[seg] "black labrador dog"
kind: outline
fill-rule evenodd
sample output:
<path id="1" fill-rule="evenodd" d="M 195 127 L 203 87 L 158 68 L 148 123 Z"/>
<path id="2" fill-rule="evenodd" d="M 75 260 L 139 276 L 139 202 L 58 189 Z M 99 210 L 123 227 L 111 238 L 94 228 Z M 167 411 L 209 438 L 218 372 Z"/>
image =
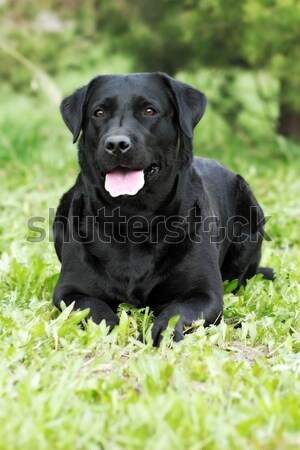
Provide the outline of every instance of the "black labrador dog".
<path id="1" fill-rule="evenodd" d="M 164 330 L 173 316 L 180 316 L 174 330 L 174 341 L 182 340 L 184 327 L 202 317 L 206 325 L 218 323 L 221 319 L 223 304 L 223 280 L 238 280 L 239 285 L 244 285 L 247 279 L 261 271 L 266 278 L 272 278 L 272 269 L 259 269 L 264 221 L 263 213 L 250 188 L 242 177 L 233 173 L 215 161 L 193 157 L 192 146 L 193 129 L 204 114 L 207 99 L 203 93 L 162 73 L 145 73 L 126 75 L 99 76 L 63 100 L 61 107 L 62 117 L 73 135 L 74 144 L 79 136 L 79 156 L 80 172 L 74 186 L 62 197 L 54 223 L 55 248 L 62 265 L 59 279 L 54 294 L 54 303 L 59 309 L 61 300 L 67 305 L 75 301 L 75 309 L 90 309 L 89 315 L 97 324 L 104 320 L 111 327 L 118 325 L 117 309 L 122 301 L 140 307 L 150 306 L 156 318 L 152 330 L 153 344 L 158 346 Z"/>

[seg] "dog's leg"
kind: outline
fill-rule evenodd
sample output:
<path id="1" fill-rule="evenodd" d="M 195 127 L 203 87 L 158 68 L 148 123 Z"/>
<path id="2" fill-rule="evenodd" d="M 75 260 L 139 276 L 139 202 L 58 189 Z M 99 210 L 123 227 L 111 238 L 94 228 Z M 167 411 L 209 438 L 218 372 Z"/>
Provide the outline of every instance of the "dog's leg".
<path id="1" fill-rule="evenodd" d="M 111 329 L 119 323 L 119 319 L 112 309 L 103 301 L 95 297 L 91 297 L 78 294 L 79 295 L 73 294 L 61 296 L 56 294 L 54 297 L 54 305 L 61 311 L 60 304 L 62 300 L 68 306 L 73 302 L 75 302 L 74 309 L 75 310 L 81 309 L 79 310 L 89 309 L 90 311 L 87 317 L 92 319 L 96 324 L 100 324 L 101 320 L 105 320 L 107 324 Z"/>
<path id="2" fill-rule="evenodd" d="M 259 267 L 260 257 L 260 252 L 261 254 L 260 250 L 257 255 L 254 255 L 254 257 L 247 268 L 242 277 L 240 285 L 244 285 L 246 284 L 246 280 L 251 278 L 255 275 L 258 274 L 262 274 L 264 279 L 271 281 L 274 281 L 274 272 L 272 268 L 264 267 Z"/>
<path id="3" fill-rule="evenodd" d="M 230 245 L 221 267 L 222 279 L 230 281 L 236 279 L 239 283 L 238 287 L 246 284 L 246 280 L 261 272 L 266 279 L 272 280 L 274 276 L 272 269 L 266 268 L 259 268 L 259 264 L 261 256 L 261 251 L 264 235 L 264 227 L 265 221 L 263 212 L 252 192 L 249 186 L 242 177 L 237 176 L 237 191 L 236 218 L 231 229 L 227 230 L 229 234 Z"/>
<path id="4" fill-rule="evenodd" d="M 275 277 L 274 270 L 272 268 L 266 267 L 258 267 L 256 274 L 262 274 L 264 279 L 267 280 L 274 281 Z"/>
<path id="5" fill-rule="evenodd" d="M 254 248 L 251 246 L 246 246 L 239 244 L 231 244 L 221 268 L 222 279 L 225 281 L 231 281 L 237 279 L 238 281 L 238 286 L 237 291 L 241 285 L 245 285 L 247 280 L 254 276 L 257 272 L 261 254 L 261 248 L 260 244 Z"/>
<path id="6" fill-rule="evenodd" d="M 201 319 L 205 319 L 205 326 L 212 324 L 216 324 L 220 322 L 222 316 L 223 304 L 223 300 L 222 295 L 216 295 L 214 296 L 204 296 L 191 298 L 185 301 L 171 303 L 160 312 L 155 321 L 152 330 L 153 346 L 159 346 L 162 339 L 162 332 L 167 328 L 169 320 L 173 317 L 179 315 L 179 320 L 175 326 L 173 340 L 177 342 L 183 339 L 183 335 L 184 327 L 189 326 L 195 321 Z"/>
<path id="7" fill-rule="evenodd" d="M 232 244 L 225 259 L 221 268 L 222 279 L 229 281 L 236 279 L 238 280 L 238 286 L 235 292 L 238 291 L 239 287 L 246 285 L 246 281 L 256 275 L 261 273 L 264 279 L 272 281 L 274 280 L 274 274 L 273 269 L 260 267 L 259 266 L 261 255 L 261 244 L 258 242 L 255 247 L 251 246 L 245 246 L 237 244 Z"/>

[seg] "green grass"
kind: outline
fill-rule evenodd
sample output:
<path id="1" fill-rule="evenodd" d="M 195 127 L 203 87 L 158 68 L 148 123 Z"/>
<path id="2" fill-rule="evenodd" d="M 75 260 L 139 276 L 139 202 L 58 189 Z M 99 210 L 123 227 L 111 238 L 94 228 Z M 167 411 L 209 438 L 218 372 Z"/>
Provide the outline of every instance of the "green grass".
<path id="1" fill-rule="evenodd" d="M 77 171 L 76 150 L 56 108 L 25 98 L 4 99 L 7 115 L 1 118 L 0 149 L 1 175 L 0 226 L 0 349 L 1 355 L 0 378 L 0 450 L 91 450 L 102 449 L 171 450 L 175 449 L 206 450 L 293 450 L 300 447 L 300 319 L 299 315 L 300 297 L 299 271 L 300 267 L 300 247 L 299 226 L 300 208 L 299 147 L 276 137 L 232 138 L 219 119 L 220 133 L 211 111 L 196 131 L 195 146 L 199 154 L 218 159 L 239 172 L 250 182 L 267 215 L 272 216 L 266 227 L 273 241 L 264 243 L 263 264 L 274 267 L 278 276 L 273 284 L 257 276 L 234 296 L 227 287 L 223 322 L 219 326 L 204 329 L 200 321 L 181 343 L 173 345 L 168 332 L 160 349 L 153 349 L 148 339 L 152 318 L 148 311 L 135 311 L 125 306 L 120 310 L 121 324 L 109 335 L 104 323 L 98 326 L 89 321 L 84 329 L 79 324 L 86 313 L 66 309 L 60 314 L 52 307 L 51 296 L 60 266 L 48 238 L 39 243 L 28 242 L 27 220 L 33 216 L 45 216 L 44 230 L 49 231 L 48 209 L 56 207 L 63 192 L 73 183 Z M 138 332 L 144 332 L 145 344 L 136 340 Z"/>

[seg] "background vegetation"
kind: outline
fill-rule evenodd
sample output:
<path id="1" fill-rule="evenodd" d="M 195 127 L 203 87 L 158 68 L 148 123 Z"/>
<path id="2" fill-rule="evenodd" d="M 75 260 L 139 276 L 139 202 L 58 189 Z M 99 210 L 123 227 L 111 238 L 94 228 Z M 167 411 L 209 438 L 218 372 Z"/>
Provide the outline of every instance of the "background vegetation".
<path id="1" fill-rule="evenodd" d="M 0 354 L 0 450 L 178 449 L 233 450 L 248 449 L 293 450 L 300 447 L 300 321 L 299 317 L 300 289 L 299 279 L 300 253 L 299 221 L 300 217 L 299 98 L 300 68 L 300 3 L 295 0 L 181 0 L 138 0 L 86 0 L 1 1 L 0 6 L 0 74 L 1 78 L 0 151 L 1 198 L 0 203 Z M 98 327 L 89 322 L 84 329 L 78 325 L 85 313 L 73 313 L 69 307 L 60 316 L 51 303 L 52 292 L 60 267 L 55 255 L 50 231 L 53 213 L 63 192 L 73 183 L 78 170 L 75 150 L 57 109 L 61 98 L 99 73 L 118 73 L 144 70 L 162 70 L 205 91 L 209 101 L 207 113 L 195 131 L 195 153 L 217 159 L 243 175 L 250 183 L 270 220 L 266 227 L 273 241 L 265 242 L 263 264 L 274 267 L 278 276 L 273 284 L 256 277 L 236 295 L 231 294 L 232 286 L 226 286 L 224 320 L 219 326 L 205 330 L 200 322 L 183 342 L 173 346 L 168 333 L 161 348 L 155 351 L 148 342 L 152 318 L 149 311 L 133 311 L 125 305 L 120 312 L 121 326 L 108 336 L 105 324 Z M 41 215 L 47 238 L 41 243 L 28 242 L 28 218 Z M 135 339 L 140 331 L 145 334 L 145 345 Z"/>

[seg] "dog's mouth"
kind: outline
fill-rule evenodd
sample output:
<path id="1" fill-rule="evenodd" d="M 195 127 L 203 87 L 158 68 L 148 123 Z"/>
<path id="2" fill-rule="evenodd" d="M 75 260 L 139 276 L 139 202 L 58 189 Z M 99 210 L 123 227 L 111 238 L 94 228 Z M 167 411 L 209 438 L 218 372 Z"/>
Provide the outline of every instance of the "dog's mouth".
<path id="1" fill-rule="evenodd" d="M 119 166 L 109 172 L 105 173 L 105 188 L 109 193 L 113 197 L 117 197 L 121 195 L 127 195 L 134 196 L 144 187 L 145 183 L 145 179 L 149 177 L 153 177 L 159 170 L 159 166 L 157 164 L 153 163 L 145 169 L 132 169 L 127 167 Z"/>

